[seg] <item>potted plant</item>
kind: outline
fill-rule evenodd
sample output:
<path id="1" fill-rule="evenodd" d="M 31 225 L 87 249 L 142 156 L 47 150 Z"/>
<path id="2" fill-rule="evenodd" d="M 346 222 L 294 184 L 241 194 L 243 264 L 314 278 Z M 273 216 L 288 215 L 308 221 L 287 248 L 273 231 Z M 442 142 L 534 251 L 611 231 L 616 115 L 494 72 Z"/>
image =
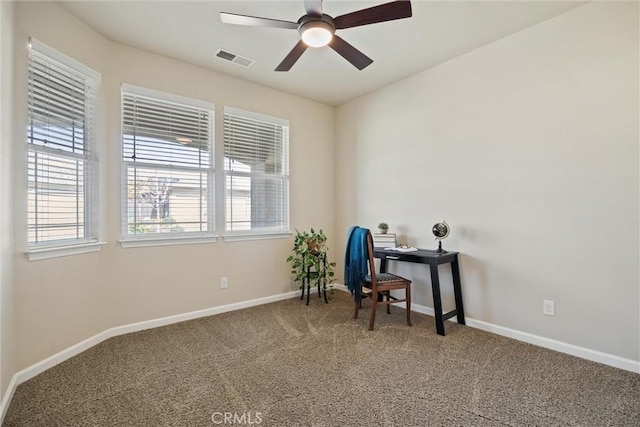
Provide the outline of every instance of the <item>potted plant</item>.
<path id="1" fill-rule="evenodd" d="M 331 291 L 333 291 L 334 273 L 333 269 L 337 263 L 327 261 L 327 254 L 328 248 L 326 244 L 327 238 L 322 229 L 317 231 L 312 228 L 310 230 L 301 232 L 297 230 L 294 240 L 294 245 L 292 249 L 291 254 L 287 259 L 287 262 L 291 263 L 291 272 L 295 281 L 300 283 L 300 287 L 302 287 L 307 276 L 308 268 L 313 269 L 311 277 L 315 285 L 320 286 L 323 282 L 329 286 Z"/>
<path id="2" fill-rule="evenodd" d="M 382 222 L 378 224 L 378 228 L 381 234 L 387 234 L 389 227 L 387 223 Z"/>

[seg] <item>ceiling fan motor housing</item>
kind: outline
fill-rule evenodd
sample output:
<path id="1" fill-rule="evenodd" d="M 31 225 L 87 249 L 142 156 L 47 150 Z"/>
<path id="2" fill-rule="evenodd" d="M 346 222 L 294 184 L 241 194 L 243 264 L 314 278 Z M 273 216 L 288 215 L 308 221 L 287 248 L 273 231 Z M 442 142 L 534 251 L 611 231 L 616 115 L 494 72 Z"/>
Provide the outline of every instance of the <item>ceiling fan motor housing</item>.
<path id="1" fill-rule="evenodd" d="M 335 26 L 333 22 L 333 18 L 326 14 L 324 14 L 320 17 L 306 15 L 302 16 L 298 21 L 299 26 L 298 30 L 303 40 L 311 47 L 318 47 L 325 46 L 331 39 L 335 31 Z M 316 43 L 314 43 L 314 39 L 323 40 Z M 313 35 L 309 37 L 312 33 Z"/>

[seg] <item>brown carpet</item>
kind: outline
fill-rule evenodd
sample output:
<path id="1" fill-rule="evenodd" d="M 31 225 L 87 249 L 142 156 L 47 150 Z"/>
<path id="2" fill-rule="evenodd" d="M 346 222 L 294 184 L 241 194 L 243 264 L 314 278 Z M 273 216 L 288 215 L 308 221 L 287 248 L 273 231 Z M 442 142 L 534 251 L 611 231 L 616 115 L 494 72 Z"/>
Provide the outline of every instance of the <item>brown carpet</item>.
<path id="1" fill-rule="evenodd" d="M 640 375 L 605 366 L 446 321 L 447 337 L 436 336 L 432 317 L 413 313 L 413 328 L 404 324 L 404 310 L 393 306 L 391 316 L 379 309 L 375 331 L 367 332 L 369 301 L 358 319 L 353 321 L 350 295 L 339 291 L 327 306 L 314 296 L 309 307 L 294 299 L 112 338 L 18 386 L 3 426 L 201 426 L 234 425 L 301 426 L 640 426 Z"/>

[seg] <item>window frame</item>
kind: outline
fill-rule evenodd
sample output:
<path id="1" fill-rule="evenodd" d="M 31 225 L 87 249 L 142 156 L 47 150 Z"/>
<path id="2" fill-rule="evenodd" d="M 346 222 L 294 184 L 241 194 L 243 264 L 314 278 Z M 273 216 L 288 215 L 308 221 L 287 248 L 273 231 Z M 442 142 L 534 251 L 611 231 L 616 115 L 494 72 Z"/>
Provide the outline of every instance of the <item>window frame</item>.
<path id="1" fill-rule="evenodd" d="M 83 192 L 82 216 L 83 238 L 66 238 L 41 242 L 29 242 L 29 230 L 31 224 L 29 204 L 31 185 L 27 184 L 26 195 L 26 219 L 27 231 L 26 236 L 27 258 L 32 261 L 99 251 L 105 242 L 100 241 L 101 227 L 100 223 L 99 144 L 99 113 L 101 76 L 98 72 L 33 38 L 30 38 L 28 47 L 27 82 L 27 131 L 33 123 L 32 114 L 32 85 L 31 81 L 32 61 L 41 61 L 71 75 L 80 76 L 85 86 L 83 103 L 85 103 L 84 118 L 85 127 L 83 131 L 83 152 L 79 154 L 61 149 L 41 146 L 30 142 L 31 138 L 28 132 L 25 136 L 26 173 L 28 183 L 31 164 L 30 153 L 49 153 L 64 159 L 83 162 L 82 182 Z"/>
<path id="2" fill-rule="evenodd" d="M 120 177 L 121 185 L 121 216 L 121 238 L 119 242 L 122 248 L 208 243 L 215 242 L 217 238 L 215 231 L 215 159 L 215 107 L 213 103 L 172 94 L 156 90 L 124 83 L 122 83 L 120 95 L 121 107 L 120 122 L 121 126 L 120 135 L 120 161 L 121 173 Z M 138 161 L 134 162 L 124 160 L 124 112 L 125 94 L 156 100 L 166 103 L 170 103 L 205 110 L 210 114 L 209 145 L 210 166 L 206 168 L 184 168 L 168 165 L 161 165 L 151 162 Z M 150 169 L 172 171 L 206 171 L 207 180 L 206 199 L 207 231 L 201 232 L 178 232 L 129 234 L 128 205 L 128 171 L 137 169 Z"/>
<path id="3" fill-rule="evenodd" d="M 286 157 L 284 167 L 282 174 L 263 174 L 282 178 L 283 182 L 286 201 L 286 206 L 283 211 L 285 226 L 281 228 L 272 228 L 241 230 L 227 230 L 227 176 L 251 176 L 251 173 L 243 172 L 232 174 L 227 171 L 226 164 L 221 168 L 223 194 L 222 197 L 222 217 L 223 237 L 225 241 L 241 241 L 275 239 L 285 239 L 291 237 L 290 224 L 290 211 L 291 207 L 290 194 L 289 148 L 290 134 L 290 124 L 289 120 L 279 118 L 237 108 L 233 107 L 225 106 L 223 113 L 223 130 L 222 161 L 225 163 L 227 142 L 226 130 L 224 129 L 227 125 L 227 115 L 232 115 L 242 117 L 247 119 L 265 122 L 286 127 L 287 139 L 282 143 L 284 144 L 283 151 Z"/>

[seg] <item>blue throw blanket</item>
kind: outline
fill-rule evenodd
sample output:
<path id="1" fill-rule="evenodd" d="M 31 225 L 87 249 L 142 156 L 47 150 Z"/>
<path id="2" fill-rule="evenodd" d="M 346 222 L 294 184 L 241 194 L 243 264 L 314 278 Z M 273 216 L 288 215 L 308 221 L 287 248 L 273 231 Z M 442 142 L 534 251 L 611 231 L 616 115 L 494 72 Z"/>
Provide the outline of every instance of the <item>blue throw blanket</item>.
<path id="1" fill-rule="evenodd" d="M 366 236 L 370 230 L 355 226 L 350 228 L 348 232 L 345 259 L 344 283 L 354 297 L 355 302 L 359 303 L 361 298 L 362 282 L 368 273 L 367 264 L 368 260 Z"/>

